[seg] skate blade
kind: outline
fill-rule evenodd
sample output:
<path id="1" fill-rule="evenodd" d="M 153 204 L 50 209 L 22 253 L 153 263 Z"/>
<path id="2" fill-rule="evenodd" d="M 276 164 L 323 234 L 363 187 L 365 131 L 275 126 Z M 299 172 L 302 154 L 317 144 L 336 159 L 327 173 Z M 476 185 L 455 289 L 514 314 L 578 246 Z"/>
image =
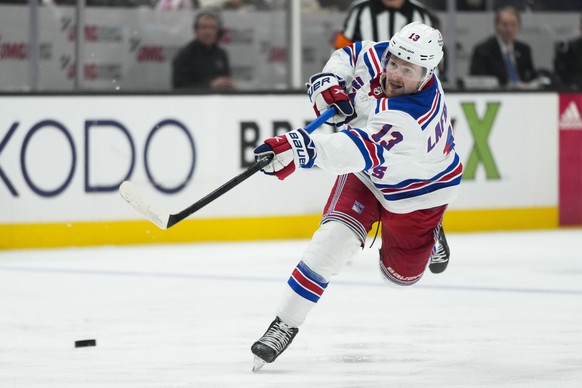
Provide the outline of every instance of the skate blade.
<path id="1" fill-rule="evenodd" d="M 254 358 L 254 363 L 252 371 L 255 372 L 259 371 L 265 364 L 265 361 L 260 358 L 256 356 Z"/>

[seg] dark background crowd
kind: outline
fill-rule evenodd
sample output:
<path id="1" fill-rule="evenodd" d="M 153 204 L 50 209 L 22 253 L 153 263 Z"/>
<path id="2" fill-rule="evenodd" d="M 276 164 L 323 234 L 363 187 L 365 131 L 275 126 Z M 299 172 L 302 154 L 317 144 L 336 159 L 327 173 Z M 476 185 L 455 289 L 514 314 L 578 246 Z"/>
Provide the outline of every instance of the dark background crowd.
<path id="1" fill-rule="evenodd" d="M 582 0 L 457 0 L 453 2 L 446 0 L 369 0 L 361 1 L 339 0 L 300 0 L 303 12 L 325 12 L 331 10 L 344 14 L 343 27 L 335 36 L 330 49 L 338 49 L 360 40 L 387 40 L 405 24 L 417 20 L 442 30 L 444 21 L 437 16 L 447 12 L 495 12 L 495 20 L 490 29 L 490 34 L 482 37 L 481 41 L 466 50 L 470 53 L 468 73 L 455 80 L 447 79 L 448 67 L 453 66 L 451 57 L 446 55 L 439 68 L 439 75 L 448 86 L 463 88 L 499 88 L 507 90 L 525 90 L 547 88 L 577 90 L 582 89 Z M 191 41 L 171 55 L 171 84 L 174 89 L 228 91 L 239 89 L 230 69 L 238 63 L 221 45 L 225 28 L 221 15 L 221 11 L 252 11 L 287 10 L 290 3 L 285 0 L 86 0 L 86 7 L 145 7 L 154 9 L 179 11 L 188 10 L 194 15 Z M 552 68 L 539 68 L 534 61 L 534 51 L 529 42 L 521 38 L 522 17 L 525 13 L 574 12 L 580 14 L 578 29 L 578 36 L 556 40 L 552 52 L 543 54 L 552 57 Z M 76 0 L 39 0 L 40 6 L 74 6 L 78 4 Z M 28 4 L 27 0 L 0 0 L 0 4 Z M 453 48 L 445 44 L 445 53 Z M 455 10 L 447 9 L 454 2 Z"/>

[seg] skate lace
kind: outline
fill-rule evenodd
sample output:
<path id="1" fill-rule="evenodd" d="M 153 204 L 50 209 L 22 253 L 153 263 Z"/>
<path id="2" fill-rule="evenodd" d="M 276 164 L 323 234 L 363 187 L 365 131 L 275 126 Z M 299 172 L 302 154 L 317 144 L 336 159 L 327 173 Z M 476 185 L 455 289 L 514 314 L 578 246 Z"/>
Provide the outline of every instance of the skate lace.
<path id="1" fill-rule="evenodd" d="M 278 323 L 268 329 L 264 336 L 258 341 L 274 349 L 278 353 L 284 350 L 289 340 L 292 336 L 292 331 L 283 327 Z"/>
<path id="2" fill-rule="evenodd" d="M 438 244 L 436 251 L 431 258 L 431 263 L 442 263 L 448 261 L 447 254 L 446 256 L 446 251 L 442 245 Z"/>

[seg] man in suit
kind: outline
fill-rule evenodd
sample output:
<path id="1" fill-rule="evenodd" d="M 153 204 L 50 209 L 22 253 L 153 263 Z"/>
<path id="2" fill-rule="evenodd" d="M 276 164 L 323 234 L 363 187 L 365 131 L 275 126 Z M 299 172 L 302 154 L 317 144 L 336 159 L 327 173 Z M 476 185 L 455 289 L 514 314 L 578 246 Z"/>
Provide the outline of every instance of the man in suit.
<path id="1" fill-rule="evenodd" d="M 579 90 L 582 89 L 582 15 L 580 15 L 580 23 L 579 27 L 580 33 L 579 37 L 560 44 L 555 52 L 554 65 L 555 72 L 564 86 L 568 88 Z"/>
<path id="2" fill-rule="evenodd" d="M 521 25 L 520 13 L 513 7 L 504 7 L 497 11 L 495 18 L 495 26 L 496 34 L 476 46 L 473 51 L 470 68 L 470 75 L 476 76 L 481 75 L 493 76 L 498 79 L 500 86 L 515 89 L 525 88 L 528 82 L 536 78 L 531 49 L 526 43 L 515 40 Z"/>

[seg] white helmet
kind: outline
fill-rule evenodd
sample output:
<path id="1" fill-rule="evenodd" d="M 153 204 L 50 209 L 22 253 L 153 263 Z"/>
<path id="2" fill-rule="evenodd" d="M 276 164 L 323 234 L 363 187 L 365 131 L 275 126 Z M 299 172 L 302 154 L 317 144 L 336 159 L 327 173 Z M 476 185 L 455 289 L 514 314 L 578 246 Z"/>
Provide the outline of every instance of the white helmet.
<path id="1" fill-rule="evenodd" d="M 419 90 L 428 82 L 434 71 L 443 57 L 443 38 L 439 30 L 417 21 L 409 24 L 405 26 L 391 38 L 388 49 L 383 55 L 382 62 L 383 69 L 385 69 L 391 54 L 411 63 L 418 65 L 426 69 L 426 71 Z"/>

